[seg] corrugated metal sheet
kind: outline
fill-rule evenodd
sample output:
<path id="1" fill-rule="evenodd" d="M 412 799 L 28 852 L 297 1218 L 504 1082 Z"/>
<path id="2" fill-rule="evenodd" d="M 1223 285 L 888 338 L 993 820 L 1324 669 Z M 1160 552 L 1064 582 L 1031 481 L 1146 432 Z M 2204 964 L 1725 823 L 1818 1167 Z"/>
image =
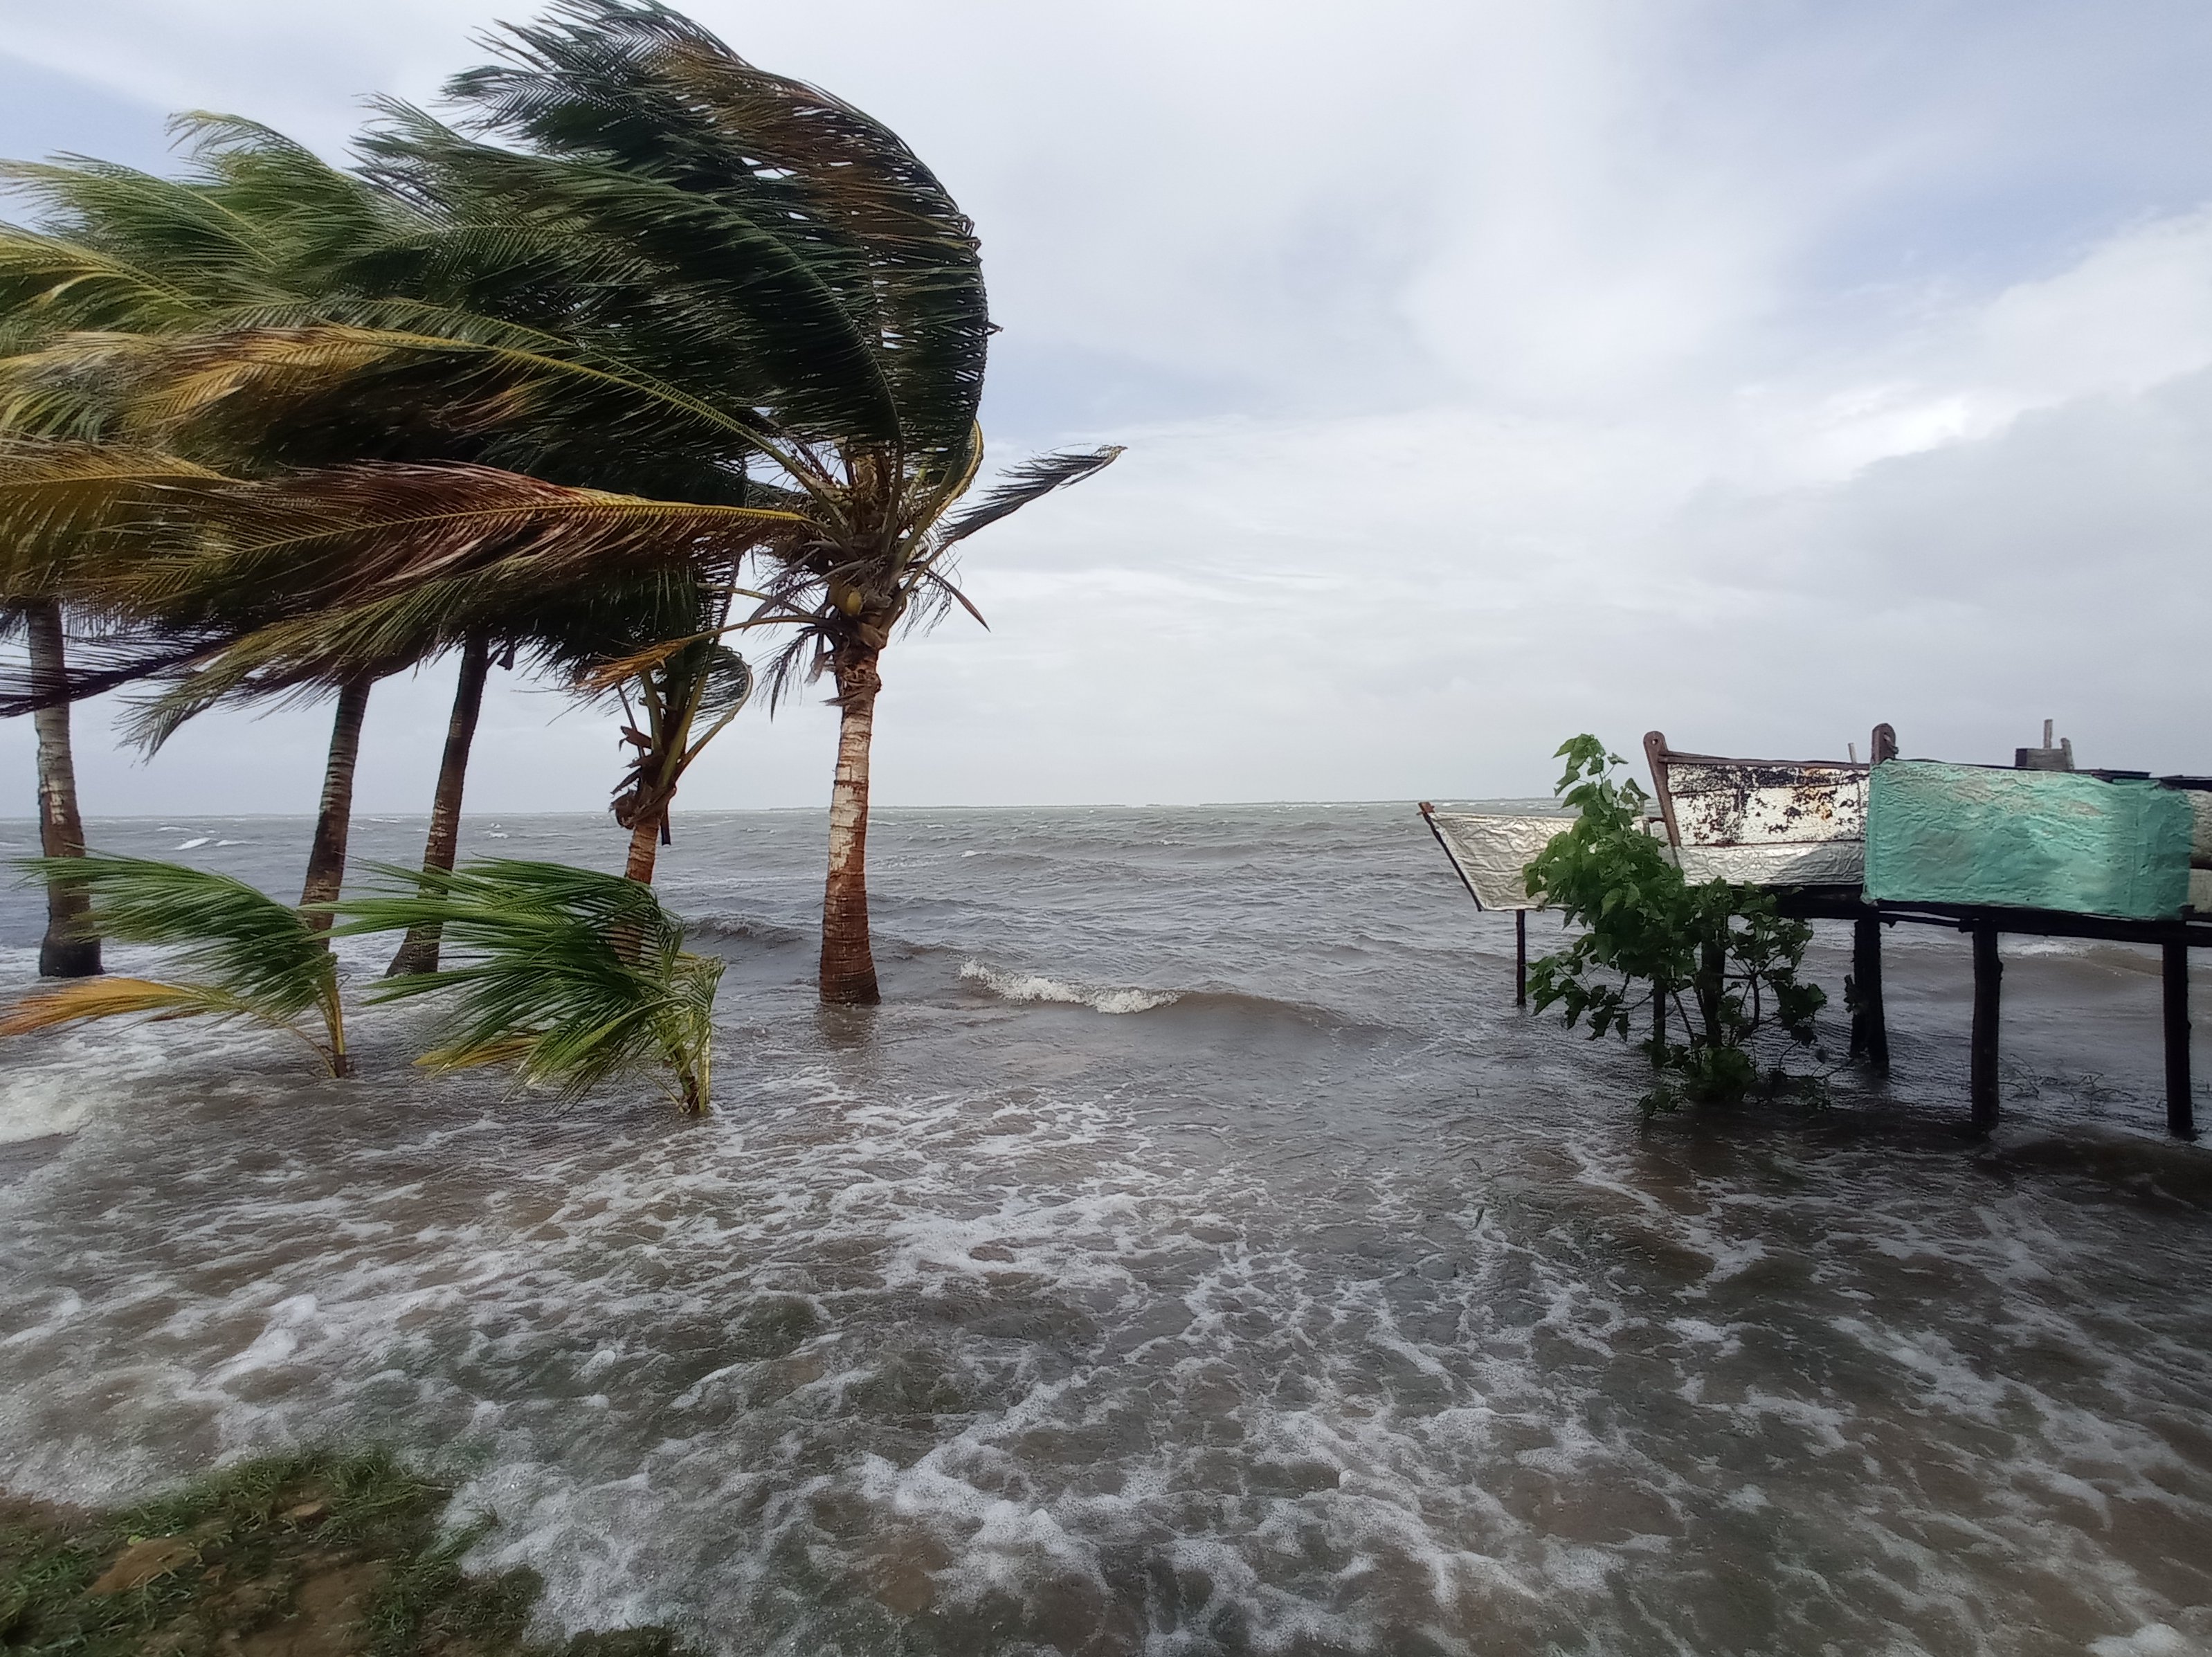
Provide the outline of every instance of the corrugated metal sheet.
<path id="1" fill-rule="evenodd" d="M 1870 785 L 1865 895 L 1877 901 L 2002 906 L 2137 920 L 2174 919 L 2191 895 L 2190 865 L 2195 820 L 2189 795 L 2143 780 L 2101 780 L 2091 775 L 1897 761 L 1875 768 Z"/>

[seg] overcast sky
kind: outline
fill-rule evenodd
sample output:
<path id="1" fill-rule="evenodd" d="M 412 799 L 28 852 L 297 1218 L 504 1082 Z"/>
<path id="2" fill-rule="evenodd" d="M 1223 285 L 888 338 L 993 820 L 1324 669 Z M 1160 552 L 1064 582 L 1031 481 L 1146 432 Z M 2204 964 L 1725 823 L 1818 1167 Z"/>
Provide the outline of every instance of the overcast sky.
<path id="1" fill-rule="evenodd" d="M 992 631 L 960 618 L 893 647 L 877 734 L 878 802 L 1003 804 L 1468 797 L 1543 792 L 1561 737 L 1589 728 L 1628 753 L 1649 727 L 1700 751 L 1834 756 L 1887 719 L 1909 755 L 1999 761 L 2055 716 L 2085 763 L 2212 772 L 2212 10 L 2196 0 L 1128 0 L 1110 8 L 940 0 L 698 1 L 690 9 L 753 61 L 817 82 L 886 119 L 937 171 L 980 225 L 998 337 L 985 421 L 997 460 L 1060 444 L 1126 443 L 1114 469 L 973 541 L 965 572 Z M 422 99 L 479 55 L 470 36 L 526 0 L 0 0 L 0 155 L 75 150 L 161 168 L 168 111 L 210 107 L 265 119 L 336 155 L 373 91 Z M 97 708 L 81 714 L 80 777 L 93 815 L 312 810 L 327 719 L 318 712 L 203 719 L 148 765 L 112 751 Z M 619 765 L 610 721 L 523 689 L 490 700 L 470 789 L 476 810 L 597 809 Z M 823 708 L 737 725 L 686 781 L 684 807 L 807 804 L 827 798 L 833 730 Z M 450 680 L 436 670 L 375 691 L 358 800 L 372 812 L 426 808 Z M 30 804 L 28 721 L 0 725 L 0 775 Z"/>

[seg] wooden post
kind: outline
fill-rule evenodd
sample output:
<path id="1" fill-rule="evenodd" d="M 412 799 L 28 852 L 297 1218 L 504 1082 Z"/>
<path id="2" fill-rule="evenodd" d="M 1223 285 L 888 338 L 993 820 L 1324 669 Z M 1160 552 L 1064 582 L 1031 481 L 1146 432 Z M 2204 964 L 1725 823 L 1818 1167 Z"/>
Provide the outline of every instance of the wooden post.
<path id="1" fill-rule="evenodd" d="M 1852 981 L 1856 1005 L 1851 1019 L 1850 1053 L 1863 1058 L 1878 1069 L 1887 1069 L 1889 1061 L 1882 980 L 1881 923 L 1875 916 L 1857 917 L 1854 924 L 1853 966 Z"/>
<path id="2" fill-rule="evenodd" d="M 2178 939 L 2163 944 L 2164 1029 L 2167 1121 L 2170 1132 L 2179 1138 L 2196 1139 L 2191 1082 L 2188 945 Z"/>
<path id="3" fill-rule="evenodd" d="M 2000 1114 L 1998 1070 L 2001 962 L 1997 945 L 1998 935 L 1993 922 L 1979 919 L 1972 924 L 1974 1001 L 1971 1042 L 1970 1084 L 1972 1124 L 1977 1132 L 1986 1132 L 1996 1126 Z"/>
<path id="4" fill-rule="evenodd" d="M 1527 910 L 1516 909 L 1516 1007 L 1526 1008 L 1527 1001 Z"/>

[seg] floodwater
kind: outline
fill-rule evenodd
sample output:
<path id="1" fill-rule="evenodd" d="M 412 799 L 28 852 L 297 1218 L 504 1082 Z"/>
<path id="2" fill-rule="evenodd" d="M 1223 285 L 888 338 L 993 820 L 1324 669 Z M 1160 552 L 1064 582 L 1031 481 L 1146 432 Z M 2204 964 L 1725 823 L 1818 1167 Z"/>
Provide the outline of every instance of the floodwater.
<path id="1" fill-rule="evenodd" d="M 2008 954 L 2006 1126 L 1986 1145 L 1964 1138 L 1966 940 L 1902 928 L 1888 940 L 1894 1077 L 1879 1088 L 1839 1071 L 1832 1104 L 1641 1121 L 1633 1056 L 1512 1009 L 1510 917 L 1477 915 L 1408 806 L 884 813 L 873 858 L 883 1009 L 824 1012 L 811 992 L 822 824 L 815 813 L 685 816 L 663 889 L 725 957 L 714 1115 L 685 1121 L 645 1083 L 564 1109 L 483 1078 L 425 1082 L 406 1067 L 414 1012 L 363 1015 L 358 1081 L 313 1081 L 301 1052 L 245 1031 L 99 1028 L 0 1048 L 0 1485 L 83 1500 L 130 1493 L 228 1457 L 316 1441 L 385 1441 L 464 1481 L 459 1506 L 496 1520 L 473 1560 L 544 1573 L 547 1630 L 665 1620 L 715 1654 L 2166 1654 L 2212 1648 L 2212 1155 L 2162 1139 L 2156 962 L 2125 948 L 2035 944 Z M 254 818 L 95 824 L 95 844 L 296 883 L 307 825 Z M 601 819 L 524 818 L 474 824 L 470 852 L 617 865 L 621 835 Z M 38 916 L 20 892 L 0 912 L 5 987 L 27 981 Z M 408 859 L 419 822 L 363 821 L 356 857 Z M 1839 1004 L 1844 939 L 1823 933 L 1814 964 Z"/>

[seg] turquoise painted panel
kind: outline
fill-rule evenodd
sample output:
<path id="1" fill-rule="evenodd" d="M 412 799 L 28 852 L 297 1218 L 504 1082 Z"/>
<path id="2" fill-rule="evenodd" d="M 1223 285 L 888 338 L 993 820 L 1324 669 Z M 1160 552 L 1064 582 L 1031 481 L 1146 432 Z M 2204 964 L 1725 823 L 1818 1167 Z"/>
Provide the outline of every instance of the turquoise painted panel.
<path id="1" fill-rule="evenodd" d="M 1874 901 L 2018 907 L 2137 920 L 2174 919 L 2187 900 L 2193 815 L 2187 795 L 2147 780 L 2103 781 L 2087 775 L 1897 761 L 1875 767 L 1869 788 L 1865 895 Z"/>

